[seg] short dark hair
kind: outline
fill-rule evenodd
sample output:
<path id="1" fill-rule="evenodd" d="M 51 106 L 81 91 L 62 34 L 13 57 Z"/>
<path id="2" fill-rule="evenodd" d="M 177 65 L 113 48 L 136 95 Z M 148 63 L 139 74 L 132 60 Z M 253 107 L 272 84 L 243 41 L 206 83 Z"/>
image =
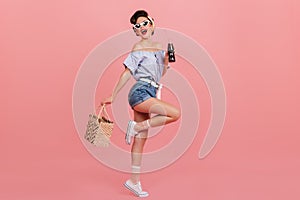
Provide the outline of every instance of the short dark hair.
<path id="1" fill-rule="evenodd" d="M 130 19 L 130 23 L 132 24 L 136 24 L 138 18 L 141 17 L 145 17 L 149 19 L 148 13 L 144 10 L 139 10 L 135 12 Z M 150 21 L 152 24 L 151 20 Z"/>

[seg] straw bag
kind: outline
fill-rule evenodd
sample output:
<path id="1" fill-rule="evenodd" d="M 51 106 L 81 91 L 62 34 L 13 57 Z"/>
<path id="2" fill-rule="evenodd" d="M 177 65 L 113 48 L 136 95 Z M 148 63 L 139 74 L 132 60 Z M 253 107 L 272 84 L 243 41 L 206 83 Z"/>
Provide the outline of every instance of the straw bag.
<path id="1" fill-rule="evenodd" d="M 103 105 L 98 115 L 94 114 L 90 114 L 84 138 L 92 144 L 96 146 L 100 146 L 105 147 L 109 146 L 110 142 L 110 138 L 112 134 L 113 126 L 114 124 L 110 119 L 105 108 L 105 105 Z"/>

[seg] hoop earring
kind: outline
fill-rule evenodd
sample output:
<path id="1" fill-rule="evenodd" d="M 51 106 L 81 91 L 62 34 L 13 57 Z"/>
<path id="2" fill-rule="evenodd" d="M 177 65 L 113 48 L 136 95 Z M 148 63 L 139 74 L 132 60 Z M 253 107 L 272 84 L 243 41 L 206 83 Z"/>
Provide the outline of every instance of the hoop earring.
<path id="1" fill-rule="evenodd" d="M 137 37 L 138 35 L 139 37 L 138 33 L 137 33 L 135 28 L 133 28 L 133 30 Z"/>

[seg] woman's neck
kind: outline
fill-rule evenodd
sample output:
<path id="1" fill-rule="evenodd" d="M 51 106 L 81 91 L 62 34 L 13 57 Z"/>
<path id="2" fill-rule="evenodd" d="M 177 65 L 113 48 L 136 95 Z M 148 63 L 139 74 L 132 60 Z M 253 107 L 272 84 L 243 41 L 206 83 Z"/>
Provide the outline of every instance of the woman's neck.
<path id="1" fill-rule="evenodd" d="M 149 38 L 142 38 L 140 42 L 141 44 L 146 45 L 151 45 L 152 44 L 152 40 Z"/>

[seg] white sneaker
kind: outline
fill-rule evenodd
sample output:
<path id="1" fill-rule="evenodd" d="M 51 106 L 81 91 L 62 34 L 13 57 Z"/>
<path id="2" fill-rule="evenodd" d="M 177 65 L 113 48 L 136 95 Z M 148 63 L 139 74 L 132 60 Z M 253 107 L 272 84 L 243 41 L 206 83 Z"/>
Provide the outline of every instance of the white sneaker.
<path id="1" fill-rule="evenodd" d="M 141 185 L 140 180 L 137 184 L 133 184 L 131 181 L 132 180 L 127 180 L 124 184 L 124 186 L 132 192 L 138 197 L 145 197 L 149 196 L 149 193 L 145 191 L 143 191 Z"/>
<path id="2" fill-rule="evenodd" d="M 126 130 L 125 140 L 128 145 L 132 144 L 131 143 L 131 138 L 139 133 L 134 130 L 134 126 L 136 125 L 136 122 L 131 120 L 128 122 L 127 131 Z"/>

